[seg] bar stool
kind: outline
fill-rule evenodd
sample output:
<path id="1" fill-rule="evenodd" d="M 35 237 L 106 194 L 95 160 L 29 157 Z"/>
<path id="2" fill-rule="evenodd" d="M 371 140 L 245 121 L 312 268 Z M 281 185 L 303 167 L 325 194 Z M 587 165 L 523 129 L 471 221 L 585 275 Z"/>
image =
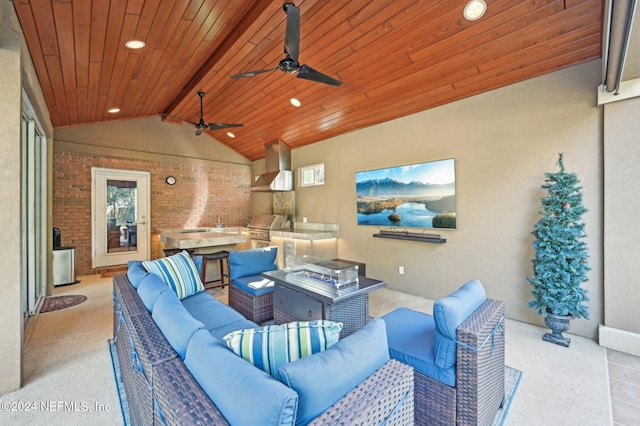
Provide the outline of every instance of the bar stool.
<path id="1" fill-rule="evenodd" d="M 202 276 L 206 278 L 206 265 L 207 261 L 214 260 L 218 260 L 219 262 L 220 278 L 215 280 L 205 282 L 203 278 L 203 283 L 207 289 L 210 288 L 223 287 L 229 283 L 229 252 L 225 250 L 222 250 L 214 253 L 204 254 L 200 254 L 203 258 L 203 271 Z M 212 283 L 217 283 L 219 284 L 208 285 Z"/>

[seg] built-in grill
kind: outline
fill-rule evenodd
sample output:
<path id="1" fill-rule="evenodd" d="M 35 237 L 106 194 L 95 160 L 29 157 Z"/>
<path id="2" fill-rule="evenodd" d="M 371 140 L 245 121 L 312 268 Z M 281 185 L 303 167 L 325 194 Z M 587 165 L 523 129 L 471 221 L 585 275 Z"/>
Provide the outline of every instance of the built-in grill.
<path id="1" fill-rule="evenodd" d="M 270 231 L 273 229 L 279 229 L 287 226 L 287 220 L 285 215 L 255 215 L 253 217 L 248 225 L 250 238 L 252 247 L 260 247 L 270 245 Z"/>

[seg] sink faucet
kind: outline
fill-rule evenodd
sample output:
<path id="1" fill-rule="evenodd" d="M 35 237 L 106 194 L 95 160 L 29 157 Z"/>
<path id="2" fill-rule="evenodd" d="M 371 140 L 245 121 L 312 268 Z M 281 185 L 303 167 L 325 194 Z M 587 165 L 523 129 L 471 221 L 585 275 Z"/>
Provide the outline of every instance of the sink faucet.
<path id="1" fill-rule="evenodd" d="M 220 216 L 218 216 L 216 226 L 217 228 L 221 228 L 223 224 L 222 224 L 220 220 Z"/>

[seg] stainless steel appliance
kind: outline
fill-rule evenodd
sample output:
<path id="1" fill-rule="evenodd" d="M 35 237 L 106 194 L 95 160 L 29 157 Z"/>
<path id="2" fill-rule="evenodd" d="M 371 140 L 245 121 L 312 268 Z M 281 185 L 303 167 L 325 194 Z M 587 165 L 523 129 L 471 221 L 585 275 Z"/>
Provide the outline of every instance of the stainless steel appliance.
<path id="1" fill-rule="evenodd" d="M 56 286 L 77 283 L 75 272 L 75 255 L 76 247 L 57 247 L 53 249 L 53 263 L 52 267 L 53 281 L 53 285 Z"/>
<path id="2" fill-rule="evenodd" d="M 273 229 L 285 228 L 289 226 L 285 215 L 254 215 L 248 225 L 251 248 L 266 247 L 271 245 L 270 238 L 270 231 Z"/>
<path id="3" fill-rule="evenodd" d="M 265 173 L 257 177 L 251 188 L 252 191 L 272 192 L 293 191 L 293 172 L 291 169 L 291 157 L 290 148 L 280 141 L 276 141 L 265 145 Z"/>

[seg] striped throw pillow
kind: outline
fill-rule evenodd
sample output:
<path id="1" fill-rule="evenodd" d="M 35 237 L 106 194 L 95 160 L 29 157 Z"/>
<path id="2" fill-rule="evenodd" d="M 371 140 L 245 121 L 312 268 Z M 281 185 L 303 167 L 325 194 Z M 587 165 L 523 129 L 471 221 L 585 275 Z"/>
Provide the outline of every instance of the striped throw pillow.
<path id="1" fill-rule="evenodd" d="M 280 366 L 317 352 L 321 352 L 338 342 L 343 324 L 325 320 L 316 320 L 304 322 L 294 322 L 278 325 L 273 325 L 251 329 L 246 329 L 234 331 L 228 334 L 223 338 L 227 344 L 235 353 L 279 380 L 278 370 Z"/>
<path id="2" fill-rule="evenodd" d="M 151 261 L 143 261 L 142 263 L 145 269 L 149 272 L 160 276 L 165 283 L 176 293 L 180 300 L 204 290 L 204 287 L 200 279 L 196 266 L 187 252 L 184 251 L 173 255 Z"/>

